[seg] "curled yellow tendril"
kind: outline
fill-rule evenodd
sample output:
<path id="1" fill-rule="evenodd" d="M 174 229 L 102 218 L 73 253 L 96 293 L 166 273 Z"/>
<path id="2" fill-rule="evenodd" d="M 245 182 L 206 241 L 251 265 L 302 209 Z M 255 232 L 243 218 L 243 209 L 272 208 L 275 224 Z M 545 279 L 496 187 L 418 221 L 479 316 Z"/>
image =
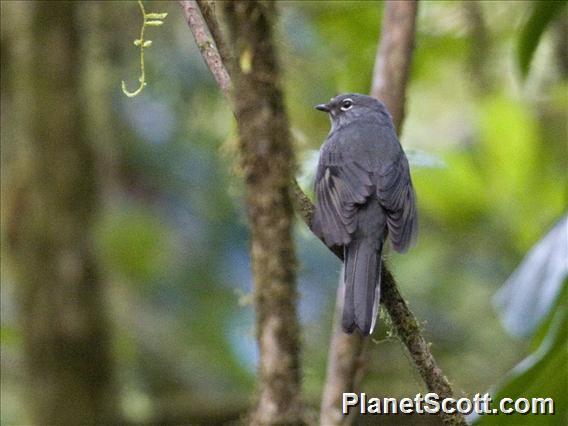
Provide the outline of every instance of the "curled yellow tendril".
<path id="1" fill-rule="evenodd" d="M 163 20 L 167 17 L 168 13 L 146 13 L 146 12 L 141 0 L 138 0 L 138 4 L 140 8 L 143 18 L 143 22 L 140 33 L 140 38 L 134 41 L 134 45 L 140 48 L 140 75 L 138 79 L 139 85 L 137 89 L 131 92 L 127 89 L 125 81 L 122 81 L 121 87 L 124 94 L 129 97 L 133 97 L 139 94 L 147 84 L 145 78 L 144 49 L 152 45 L 152 40 L 144 40 L 144 34 L 146 26 L 160 26 L 163 24 Z"/>

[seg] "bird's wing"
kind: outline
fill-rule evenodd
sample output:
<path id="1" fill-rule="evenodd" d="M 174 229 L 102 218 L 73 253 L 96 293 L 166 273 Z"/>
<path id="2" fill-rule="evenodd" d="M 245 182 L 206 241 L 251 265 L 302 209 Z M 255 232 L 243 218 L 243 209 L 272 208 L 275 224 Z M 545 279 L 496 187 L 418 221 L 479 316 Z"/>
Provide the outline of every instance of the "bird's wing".
<path id="1" fill-rule="evenodd" d="M 328 246 L 345 245 L 349 243 L 357 227 L 357 205 L 365 203 L 367 198 L 375 192 L 370 173 L 357 162 L 350 159 L 340 153 L 323 151 L 320 157 L 316 179 L 315 189 L 317 201 L 312 227 L 314 233 L 324 240 Z"/>
<path id="2" fill-rule="evenodd" d="M 412 244 L 417 233 L 417 219 L 415 195 L 411 180 L 408 162 L 402 150 L 401 150 L 394 161 L 382 165 L 376 174 L 376 183 L 377 193 L 380 203 L 387 212 L 387 226 L 394 249 L 400 252 L 406 251 Z"/>

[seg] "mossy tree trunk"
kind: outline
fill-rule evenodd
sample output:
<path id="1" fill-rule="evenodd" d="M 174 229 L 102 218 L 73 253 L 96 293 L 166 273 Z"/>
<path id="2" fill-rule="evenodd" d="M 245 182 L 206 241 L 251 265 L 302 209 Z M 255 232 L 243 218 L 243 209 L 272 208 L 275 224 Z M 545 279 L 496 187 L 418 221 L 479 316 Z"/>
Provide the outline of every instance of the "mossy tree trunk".
<path id="1" fill-rule="evenodd" d="M 25 366 L 29 379 L 29 410 L 36 424 L 110 424 L 115 420 L 109 335 L 103 310 L 101 278 L 93 254 L 91 232 L 92 223 L 99 202 L 94 151 L 88 136 L 85 113 L 89 100 L 84 95 L 81 83 L 82 31 L 77 24 L 77 10 L 83 6 L 78 2 L 43 2 L 14 6 L 14 13 L 25 15 L 20 28 L 14 28 L 15 33 L 30 33 L 28 57 L 12 65 L 10 76 L 19 91 L 14 96 L 22 121 L 11 125 L 22 127 L 21 137 L 7 142 L 15 153 L 11 186 L 12 206 L 7 218 L 10 261 L 19 290 L 19 306 L 22 328 Z"/>
<path id="2" fill-rule="evenodd" d="M 292 235 L 293 209 L 290 183 L 293 177 L 294 158 L 287 116 L 280 84 L 279 68 L 272 35 L 276 6 L 271 2 L 249 1 L 223 3 L 225 13 L 233 42 L 235 55 L 240 60 L 235 64 L 234 87 L 234 101 L 240 140 L 240 153 L 246 183 L 248 215 L 251 228 L 251 249 L 258 343 L 260 356 L 258 400 L 252 418 L 252 424 L 298 424 L 302 422 L 303 414 L 300 399 L 300 348 L 299 327 L 296 309 L 296 259 Z"/>

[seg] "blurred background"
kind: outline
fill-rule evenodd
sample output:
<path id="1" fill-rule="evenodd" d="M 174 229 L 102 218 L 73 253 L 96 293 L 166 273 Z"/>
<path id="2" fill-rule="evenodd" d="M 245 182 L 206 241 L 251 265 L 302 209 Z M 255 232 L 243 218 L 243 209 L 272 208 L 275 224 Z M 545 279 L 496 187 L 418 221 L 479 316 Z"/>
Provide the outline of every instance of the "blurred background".
<path id="1" fill-rule="evenodd" d="M 1 63 L 2 212 L 1 253 L 1 424 L 29 424 L 33 412 L 26 398 L 29 388 L 42 388 L 41 373 L 25 371 L 43 349 L 37 336 L 54 297 L 65 294 L 65 279 L 80 264 L 97 274 L 89 273 L 86 286 L 96 285 L 98 295 L 79 305 L 79 318 L 84 310 L 95 311 L 101 319 L 86 338 L 103 353 L 97 362 L 110 378 L 107 392 L 122 420 L 131 424 L 215 424 L 242 418 L 253 398 L 257 358 L 243 189 L 237 160 L 232 114 L 204 63 L 176 2 L 144 2 L 147 12 L 169 12 L 163 26 L 146 28 L 146 38 L 154 41 L 145 51 L 147 87 L 138 97 L 128 98 L 120 90 L 121 79 L 129 88 L 137 87 L 139 53 L 132 41 L 139 37 L 141 15 L 136 2 L 80 2 L 71 7 L 70 22 L 58 22 L 44 2 L 2 2 Z M 421 1 L 415 52 L 407 96 L 407 115 L 400 141 L 410 156 L 420 215 L 419 244 L 406 255 L 386 254 L 408 304 L 423 324 L 433 352 L 460 397 L 490 391 L 511 397 L 555 397 L 557 416 L 523 417 L 521 424 L 565 424 L 568 395 L 566 337 L 568 24 L 564 2 Z M 329 129 L 328 117 L 312 108 L 341 92 L 369 92 L 384 4 L 376 2 L 281 2 L 277 41 L 285 80 L 285 95 L 298 159 L 297 177 L 309 195 L 319 147 Z M 318 406 L 324 380 L 340 263 L 299 221 L 295 230 L 299 262 L 299 312 L 303 326 L 303 385 L 307 403 Z M 404 397 L 426 390 L 403 346 L 393 335 L 384 316 L 375 336 L 371 365 L 362 390 L 374 396 Z M 88 259 L 76 260 L 70 238 L 59 237 L 56 221 L 84 231 Z M 80 290 L 55 301 L 63 322 L 76 323 L 73 309 L 66 310 L 90 290 Z M 71 57 L 68 67 L 41 67 Z M 490 418 L 481 421 L 504 424 L 514 418 Z M 55 235 L 59 245 L 44 244 L 47 235 Z M 58 33 L 52 28 L 69 24 L 72 31 Z M 45 84 L 45 73 L 53 70 L 53 84 Z M 53 175 L 60 188 L 44 184 Z M 56 262 L 61 274 L 49 272 Z"/>

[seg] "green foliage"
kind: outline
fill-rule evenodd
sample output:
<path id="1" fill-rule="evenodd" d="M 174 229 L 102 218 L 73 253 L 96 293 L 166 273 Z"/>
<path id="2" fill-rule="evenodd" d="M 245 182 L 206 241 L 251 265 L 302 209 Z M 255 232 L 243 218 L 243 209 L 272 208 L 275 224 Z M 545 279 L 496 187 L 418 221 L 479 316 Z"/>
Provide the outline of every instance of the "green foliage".
<path id="1" fill-rule="evenodd" d="M 554 402 L 554 416 L 547 416 L 539 420 L 539 416 L 532 416 L 522 424 L 561 424 L 568 413 L 568 399 L 565 391 L 568 385 L 568 353 L 565 348 L 568 335 L 568 270 L 565 263 L 568 256 L 568 247 L 566 241 L 568 226 L 568 216 L 561 220 L 538 242 L 534 246 L 495 296 L 494 303 L 499 312 L 503 324 L 511 334 L 520 337 L 532 336 L 531 348 L 532 352 L 503 377 L 496 391 L 492 392 L 496 404 L 504 398 L 551 398 Z M 482 416 L 477 418 L 481 424 L 502 424 L 492 416 Z M 513 415 L 510 421 L 520 421 L 519 415 Z"/>
<path id="2" fill-rule="evenodd" d="M 541 2 L 480 2 L 487 31 L 488 49 L 482 56 L 495 92 L 474 92 L 469 81 L 476 78 L 467 59 L 469 23 L 462 12 L 463 2 L 421 2 L 406 119 L 401 140 L 410 158 L 419 205 L 420 231 L 417 246 L 404 255 L 386 253 L 410 307 L 421 321 L 438 361 L 460 395 L 471 395 L 500 385 L 511 395 L 556 396 L 561 384 L 558 373 L 566 366 L 566 358 L 556 351 L 565 331 L 554 333 L 552 316 L 530 342 L 514 340 L 504 331 L 489 301 L 532 245 L 566 210 L 566 81 L 556 72 L 552 55 L 532 64 L 539 96 L 532 98 L 511 73 L 510 62 L 517 52 L 517 25 L 531 5 L 535 11 Z M 180 17 L 161 28 L 165 46 L 146 57 L 146 72 L 162 76 L 133 103 L 118 94 L 111 102 L 99 102 L 105 113 L 117 118 L 106 127 L 110 136 L 92 141 L 103 156 L 116 149 L 108 164 L 101 164 L 101 174 L 112 180 L 113 193 L 108 198 L 95 232 L 97 254 L 107 274 L 112 327 L 119 328 L 115 344 L 119 386 L 132 423 L 161 423 L 162 417 L 154 418 L 159 399 L 179 403 L 188 411 L 184 398 L 207 402 L 231 399 L 236 394 L 245 408 L 252 400 L 256 358 L 252 306 L 238 306 L 238 294 L 252 294 L 244 200 L 240 178 L 228 172 L 235 165 L 231 115 L 197 49 L 184 20 Z M 311 107 L 342 91 L 369 91 L 384 2 L 353 2 L 281 2 L 279 52 L 285 80 L 283 86 L 298 157 L 306 165 L 304 187 L 312 189 L 315 153 L 329 130 L 329 120 Z M 330 326 L 340 265 L 309 232 L 298 233 L 299 310 L 303 327 L 304 395 L 312 407 L 318 405 L 326 369 Z M 364 389 L 367 394 L 406 397 L 420 391 L 421 381 L 397 339 L 385 339 L 389 325 L 380 324 Z M 21 382 L 21 336 L 9 309 L 14 302 L 3 290 L 13 284 L 2 267 L 2 347 L 15 359 L 2 369 L 3 393 L 3 424 L 26 424 L 19 395 L 14 390 Z M 106 81 L 120 81 L 118 72 L 132 46 L 122 42 L 138 25 L 123 18 L 133 3 L 112 3 L 105 14 L 105 28 L 95 57 L 109 48 Z M 2 138 L 13 124 L 8 77 L 3 80 Z M 518 369 L 519 377 L 506 373 L 534 351 L 544 356 L 530 358 L 540 370 Z M 490 422 L 526 424 L 533 416 L 487 418 Z M 530 42 L 554 50 L 552 37 L 540 37 Z M 164 3 L 144 2 L 151 7 L 165 8 Z M 559 421 L 559 415 L 536 421 Z M 3 209 L 21 208 L 4 204 Z"/>
<path id="3" fill-rule="evenodd" d="M 493 399 L 495 405 L 504 398 L 552 398 L 554 402 L 554 415 L 536 415 L 530 416 L 518 414 L 513 414 L 507 418 L 507 423 L 521 423 L 525 425 L 563 425 L 568 415 L 568 402 L 566 394 L 566 389 L 568 385 L 568 372 L 565 368 L 568 364 L 568 351 L 566 351 L 566 344 L 568 337 L 568 312 L 565 297 L 559 308 L 554 311 L 554 315 L 551 321 L 543 327 L 546 334 L 536 351 L 522 361 L 504 378 L 503 382 Z M 497 416 L 483 416 L 479 418 L 479 425 L 503 425 L 503 415 Z"/>
<path id="4" fill-rule="evenodd" d="M 566 0 L 555 0 L 551 1 L 539 1 L 533 2 L 533 9 L 527 21 L 522 28 L 518 42 L 517 55 L 518 61 L 522 76 L 526 77 L 529 71 L 531 62 L 541 37 L 552 21 L 561 14 L 567 2 Z"/>
<path id="5" fill-rule="evenodd" d="M 499 231 L 500 237 L 520 253 L 524 253 L 541 234 L 542 230 L 558 218 L 563 209 L 565 181 L 544 165 L 549 161 L 546 147 L 541 141 L 536 119 L 523 104 L 501 97 L 485 100 L 478 109 L 479 129 L 479 145 L 445 154 L 447 167 L 418 173 L 416 179 L 417 191 L 420 195 L 421 206 L 428 215 L 462 230 L 475 232 L 481 220 L 491 229 Z"/>
<path id="6" fill-rule="evenodd" d="M 536 120 L 526 107 L 518 103 L 502 99 L 494 99 L 482 105 L 481 132 L 480 138 L 484 171 L 484 185 L 487 196 L 487 213 L 494 218 L 498 227 L 505 230 L 519 252 L 524 252 L 542 235 L 542 230 L 556 220 L 562 211 L 564 189 L 562 182 L 548 175 L 546 168 L 541 166 L 543 162 L 543 147 L 538 132 Z"/>
<path id="7" fill-rule="evenodd" d="M 97 246 L 103 262 L 112 271 L 131 281 L 142 283 L 148 282 L 157 277 L 168 268 L 168 263 L 171 258 L 171 232 L 167 225 L 149 210 L 141 207 L 133 207 L 111 213 L 102 219 L 98 227 L 97 238 Z"/>
<path id="8" fill-rule="evenodd" d="M 382 9 L 378 3 L 372 2 L 352 2 L 339 4 L 335 7 L 331 7 L 322 9 L 318 7 L 317 14 L 313 14 L 314 24 L 318 27 L 318 32 L 325 46 L 333 46 L 333 50 L 323 64 L 329 77 L 335 80 L 335 90 L 339 93 L 347 91 L 365 93 L 369 92 L 376 52 L 376 44 L 380 30 L 381 15 Z M 337 24 L 341 18 L 342 24 Z M 352 36 L 357 33 L 357 37 Z"/>

